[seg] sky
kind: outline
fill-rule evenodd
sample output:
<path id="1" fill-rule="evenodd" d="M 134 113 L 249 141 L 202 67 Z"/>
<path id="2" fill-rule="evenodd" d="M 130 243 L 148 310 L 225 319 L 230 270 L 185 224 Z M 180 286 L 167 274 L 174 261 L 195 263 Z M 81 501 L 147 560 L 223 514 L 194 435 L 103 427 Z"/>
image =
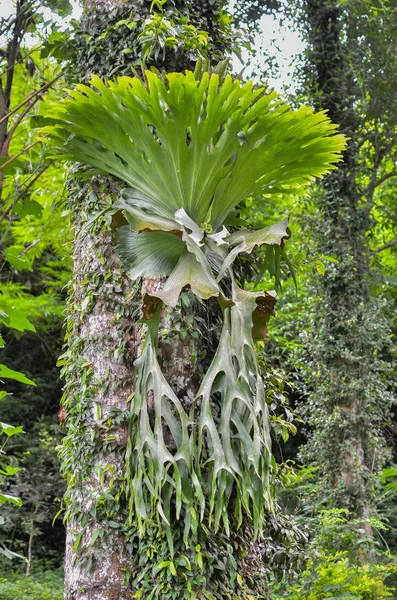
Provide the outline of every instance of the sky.
<path id="1" fill-rule="evenodd" d="M 269 77 L 269 84 L 278 91 L 282 91 L 284 87 L 289 87 L 291 92 L 294 88 L 290 73 L 292 61 L 297 54 L 303 50 L 304 46 L 303 42 L 298 33 L 289 30 L 285 27 L 280 28 L 276 19 L 269 15 L 264 15 L 260 22 L 261 29 L 263 33 L 256 37 L 253 45 L 256 51 L 267 50 L 271 50 L 279 64 L 279 71 L 276 78 Z M 14 13 L 14 4 L 13 0 L 0 0 L 0 16 L 6 18 Z M 241 71 L 249 55 L 248 50 L 243 50 L 242 55 L 242 63 L 236 56 L 233 61 L 233 69 L 236 73 Z M 78 0 L 70 0 L 74 8 L 72 18 L 79 18 L 81 11 Z M 230 0 L 230 8 L 233 9 L 233 7 L 238 0 Z M 61 17 L 55 17 L 61 25 L 65 20 Z M 248 68 L 244 73 L 245 76 L 250 76 L 251 74 Z M 51 13 L 47 8 L 49 16 Z M 0 44 L 3 42 L 0 37 Z"/>
<path id="2" fill-rule="evenodd" d="M 262 33 L 256 37 L 253 46 L 255 50 L 258 54 L 267 51 L 275 56 L 276 61 L 279 65 L 279 71 L 277 77 L 270 77 L 268 81 L 271 87 L 280 92 L 286 87 L 292 92 L 294 87 L 291 77 L 291 64 L 295 57 L 304 50 L 304 43 L 298 31 L 293 31 L 284 26 L 281 28 L 276 18 L 270 15 L 264 15 L 260 21 L 260 28 Z M 239 72 L 243 68 L 249 54 L 248 50 L 243 50 L 242 55 L 242 62 L 236 57 L 233 62 L 234 71 Z M 231 11 L 238 0 L 230 0 Z M 244 76 L 251 76 L 249 69 L 244 72 Z"/>

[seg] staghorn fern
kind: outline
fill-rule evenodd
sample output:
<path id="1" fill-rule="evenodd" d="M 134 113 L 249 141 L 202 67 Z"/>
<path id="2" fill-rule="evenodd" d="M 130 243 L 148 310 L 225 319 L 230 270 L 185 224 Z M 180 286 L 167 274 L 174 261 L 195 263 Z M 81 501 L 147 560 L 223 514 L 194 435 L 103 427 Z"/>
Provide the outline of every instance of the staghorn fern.
<path id="1" fill-rule="evenodd" d="M 119 253 L 130 277 L 169 277 L 160 292 L 150 294 L 158 309 L 153 311 L 142 353 L 135 365 L 135 393 L 132 405 L 131 430 L 127 461 L 130 476 L 127 485 L 131 514 L 143 536 L 148 522 L 165 528 L 172 546 L 172 519 L 185 519 L 185 543 L 201 521 L 216 531 L 221 525 L 228 533 L 231 521 L 239 527 L 245 514 L 258 533 L 262 526 L 266 508 L 271 506 L 269 484 L 271 453 L 268 412 L 253 341 L 271 315 L 275 300 L 273 293 L 252 294 L 238 288 L 233 279 L 233 261 L 240 252 L 251 252 L 255 246 L 267 245 L 272 262 L 279 262 L 279 250 L 289 235 L 286 220 L 260 231 L 239 230 L 231 234 L 226 227 L 236 222 L 233 210 L 251 194 L 298 193 L 316 177 L 326 174 L 339 159 L 346 143 L 324 112 L 315 113 L 307 106 L 294 111 L 275 94 L 228 77 L 221 83 L 218 75 L 196 77 L 192 72 L 168 74 L 164 80 L 148 71 L 145 82 L 127 76 L 106 84 L 94 76 L 90 86 L 78 85 L 50 116 L 52 138 L 61 156 L 89 165 L 91 173 L 111 174 L 128 184 L 114 210 L 122 210 L 129 224 L 116 230 Z M 224 324 L 218 350 L 200 388 L 189 415 L 164 378 L 156 356 L 158 323 L 163 302 L 174 307 L 184 286 L 189 286 L 201 301 L 217 295 L 224 310 Z M 219 284 L 225 276 L 231 282 L 232 298 L 224 298 Z M 215 420 L 211 405 L 215 393 L 220 400 L 220 415 Z M 277 273 L 278 265 L 272 264 L 270 269 Z"/>

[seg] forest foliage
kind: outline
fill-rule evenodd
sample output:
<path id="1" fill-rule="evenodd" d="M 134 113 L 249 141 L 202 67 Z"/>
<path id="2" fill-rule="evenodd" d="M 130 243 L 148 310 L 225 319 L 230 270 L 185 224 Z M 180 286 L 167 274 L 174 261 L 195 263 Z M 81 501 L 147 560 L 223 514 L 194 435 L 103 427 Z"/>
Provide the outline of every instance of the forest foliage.
<path id="1" fill-rule="evenodd" d="M 292 104 L 310 103 L 317 109 L 325 109 L 349 138 L 348 159 L 324 184 L 315 183 L 307 194 L 265 187 L 261 179 L 257 189 L 238 188 L 246 181 L 241 173 L 230 188 L 234 195 L 227 210 L 217 217 L 207 211 L 215 189 L 209 183 L 198 215 L 191 214 L 193 204 L 183 206 L 175 200 L 181 186 L 188 186 L 192 175 L 186 165 L 195 166 L 196 188 L 202 185 L 202 172 L 218 175 L 212 156 L 198 168 L 199 155 L 192 161 L 184 138 L 181 168 L 185 180 L 176 182 L 167 199 L 146 197 L 159 172 L 157 193 L 165 195 L 164 175 L 174 172 L 169 163 L 162 164 L 158 149 L 144 132 L 141 142 L 153 153 L 152 172 L 141 169 L 143 157 L 132 148 L 122 156 L 108 121 L 115 104 L 116 83 L 105 86 L 98 79 L 94 82 L 109 104 L 99 103 L 105 119 L 99 122 L 78 121 L 78 110 L 68 101 L 77 134 L 84 133 L 91 141 L 70 140 L 69 156 L 87 161 L 88 145 L 96 172 L 114 174 L 146 194 L 144 199 L 125 193 L 116 207 L 106 207 L 104 216 L 124 210 L 124 232 L 118 239 L 131 276 L 145 275 L 153 263 L 151 234 L 134 234 L 149 223 L 152 229 L 185 231 L 186 239 L 162 232 L 172 244 L 151 276 L 170 275 L 195 232 L 193 225 L 175 218 L 175 211 L 183 207 L 199 226 L 206 225 L 206 241 L 232 211 L 239 204 L 238 218 L 231 226 L 266 230 L 288 214 L 292 234 L 285 256 L 273 261 L 240 233 L 230 245 L 253 253 L 235 261 L 236 279 L 257 296 L 277 283 L 280 288 L 276 316 L 270 322 L 268 336 L 256 345 L 257 361 L 266 385 L 275 460 L 277 518 L 269 520 L 264 530 L 263 549 L 271 598 L 337 598 L 366 599 L 395 596 L 383 582 L 395 582 L 396 526 L 395 408 L 396 250 L 396 121 L 393 86 L 396 8 L 390 3 L 297 2 L 283 10 L 278 3 L 241 2 L 239 17 L 258 24 L 262 10 L 277 10 L 296 27 L 303 23 L 308 49 L 300 74 L 302 90 Z M 174 11 L 174 2 L 144 3 L 141 14 L 132 16 L 120 7 L 105 15 L 94 11 L 89 36 L 74 23 L 73 37 L 41 13 L 39 5 L 22 15 L 20 39 L 35 30 L 35 44 L 20 42 L 14 57 L 10 51 L 16 24 L 11 18 L 1 24 L 10 41 L 1 59 L 4 92 L 12 68 L 11 94 L 0 124 L 7 123 L 7 131 L 2 139 L 0 232 L 2 245 L 1 310 L 3 344 L 0 375 L 7 385 L 1 395 L 1 481 L 0 549 L 7 558 L 15 556 L 10 568 L 31 571 L 37 565 L 41 598 L 58 596 L 58 575 L 44 581 L 39 565 L 48 571 L 59 566 L 63 534 L 61 519 L 50 525 L 60 507 L 63 485 L 55 452 L 61 436 L 56 416 L 61 389 L 56 362 L 61 353 L 66 291 L 71 272 L 71 216 L 64 203 L 68 170 L 48 149 L 47 141 L 37 130 L 50 115 L 48 108 L 65 96 L 64 83 L 87 82 L 86 71 L 112 78 L 112 73 L 141 76 L 142 65 L 172 72 L 184 57 L 185 67 L 194 69 L 197 57 L 217 62 L 236 45 L 229 16 L 217 3 L 209 4 L 220 25 L 215 32 L 209 11 Z M 349 434 L 354 444 L 356 423 L 365 432 L 363 474 L 366 516 L 357 509 L 356 492 L 334 484 Z M 330 31 L 329 49 L 346 57 L 333 67 L 336 84 L 321 88 L 322 55 L 318 55 L 323 15 L 339 29 Z M 32 595 L 16 574 L 0 582 L 0 598 L 23 589 L 27 597 L 37 598 L 32 574 Z M 361 411 L 354 422 L 344 412 L 342 399 L 366 390 Z M 157 131 L 167 124 L 171 150 L 178 149 L 177 127 L 164 121 L 159 99 Z M 228 158 L 250 146 L 248 133 L 236 138 Z M 175 569 L 187 569 L 170 561 L 162 567 L 165 579 L 173 586 Z M 360 366 L 357 379 L 351 380 L 343 369 L 353 356 L 352 364 Z M 272 116 L 285 114 L 283 106 L 272 92 L 266 101 L 274 103 Z M 99 95 L 80 86 L 77 96 L 87 93 L 86 112 Z M 160 100 L 163 85 L 154 73 L 147 76 Z M 67 2 L 50 3 L 50 7 L 63 16 L 71 10 Z M 298 156 L 308 171 L 314 153 Z M 258 147 L 258 175 L 266 157 Z M 147 255 L 145 263 L 136 259 L 144 244 Z M 354 187 L 354 201 L 349 200 L 345 182 Z M 128 94 L 127 79 L 118 84 L 120 93 Z M 345 359 L 342 365 L 334 361 L 336 350 Z M 225 561 L 226 568 L 238 578 L 237 569 Z M 125 129 L 117 124 L 120 139 L 125 142 Z M 246 157 L 247 174 L 254 165 L 251 157 Z M 176 118 L 189 119 L 189 114 L 175 111 Z M 178 282 L 178 293 L 188 281 L 184 278 Z M 258 93 L 245 83 L 248 96 Z M 91 64 L 82 64 L 81 56 L 89 56 Z M 165 211 L 154 223 L 160 205 Z M 339 374 L 330 382 L 330 369 Z"/>

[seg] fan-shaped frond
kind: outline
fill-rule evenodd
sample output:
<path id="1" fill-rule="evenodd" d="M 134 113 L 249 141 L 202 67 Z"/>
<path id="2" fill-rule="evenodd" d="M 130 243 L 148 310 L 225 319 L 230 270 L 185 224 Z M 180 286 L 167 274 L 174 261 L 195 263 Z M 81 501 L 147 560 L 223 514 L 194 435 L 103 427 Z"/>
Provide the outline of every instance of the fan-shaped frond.
<path id="1" fill-rule="evenodd" d="M 334 133 L 337 128 L 323 112 L 315 113 L 307 107 L 294 110 L 280 99 L 275 92 L 267 93 L 262 89 L 255 89 L 250 81 L 244 84 L 228 75 L 222 84 L 218 75 L 206 73 L 197 81 L 192 72 L 168 74 L 165 82 L 152 72 L 146 72 L 147 86 L 137 78 L 121 77 L 115 82 L 103 83 L 96 75 L 91 79 L 91 87 L 80 85 L 70 92 L 71 97 L 62 103 L 49 116 L 58 124 L 50 130 L 63 156 L 89 165 L 99 172 L 116 176 L 146 196 L 154 214 L 171 219 L 180 207 L 197 223 L 210 222 L 216 229 L 242 200 L 254 193 L 270 194 L 289 189 L 297 189 L 332 169 L 345 145 L 344 137 Z"/>

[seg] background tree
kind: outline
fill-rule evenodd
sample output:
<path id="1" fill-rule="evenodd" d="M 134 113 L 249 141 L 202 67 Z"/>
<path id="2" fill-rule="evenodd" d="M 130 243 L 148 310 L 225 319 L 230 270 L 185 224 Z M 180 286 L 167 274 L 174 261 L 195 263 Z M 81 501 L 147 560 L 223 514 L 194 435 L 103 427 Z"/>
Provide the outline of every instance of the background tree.
<path id="1" fill-rule="evenodd" d="M 313 388 L 305 411 L 312 429 L 306 455 L 312 464 L 318 466 L 323 493 L 333 498 L 337 505 L 349 508 L 356 515 L 368 519 L 372 497 L 371 477 L 388 457 L 384 440 L 383 424 L 389 419 L 393 400 L 387 380 L 390 329 L 376 289 L 371 289 L 374 273 L 368 237 L 385 193 L 382 187 L 394 174 L 396 143 L 395 130 L 396 116 L 390 95 L 396 92 L 391 82 L 385 84 L 388 70 L 394 68 L 394 61 L 390 54 L 390 44 L 396 33 L 395 11 L 363 2 L 339 4 L 331 2 L 304 2 L 302 8 L 307 26 L 308 54 L 306 72 L 306 89 L 316 106 L 326 109 L 350 139 L 342 168 L 325 179 L 323 189 L 316 193 L 321 221 L 315 233 L 317 247 L 322 254 L 335 257 L 337 262 L 332 262 L 318 281 L 319 301 L 313 321 L 314 335 L 310 343 L 313 360 Z"/>
<path id="2" fill-rule="evenodd" d="M 342 168 L 328 176 L 322 185 L 316 188 L 311 199 L 304 199 L 289 205 L 293 215 L 304 209 L 307 215 L 300 220 L 306 238 L 313 238 L 306 245 L 308 253 L 317 259 L 317 274 L 307 292 L 311 303 L 314 294 L 322 300 L 313 302 L 311 328 L 302 323 L 308 370 L 301 364 L 301 376 L 310 378 L 310 393 L 304 406 L 304 413 L 311 425 L 308 431 L 311 439 L 305 459 L 318 466 L 325 498 L 330 496 L 360 514 L 359 489 L 369 503 L 372 491 L 368 479 L 389 456 L 384 444 L 385 426 L 393 404 L 389 341 L 393 325 L 390 313 L 394 305 L 392 289 L 395 285 L 392 264 L 395 245 L 395 208 L 393 196 L 395 169 L 395 112 L 391 97 L 396 91 L 390 81 L 395 64 L 390 52 L 396 32 L 395 8 L 359 2 L 340 4 L 320 2 L 297 2 L 284 6 L 273 7 L 264 3 L 246 2 L 241 5 L 242 14 L 251 14 L 255 21 L 270 8 L 285 22 L 289 20 L 291 27 L 302 31 L 307 47 L 300 70 L 301 99 L 308 98 L 317 108 L 325 108 L 350 139 L 345 162 Z"/>

